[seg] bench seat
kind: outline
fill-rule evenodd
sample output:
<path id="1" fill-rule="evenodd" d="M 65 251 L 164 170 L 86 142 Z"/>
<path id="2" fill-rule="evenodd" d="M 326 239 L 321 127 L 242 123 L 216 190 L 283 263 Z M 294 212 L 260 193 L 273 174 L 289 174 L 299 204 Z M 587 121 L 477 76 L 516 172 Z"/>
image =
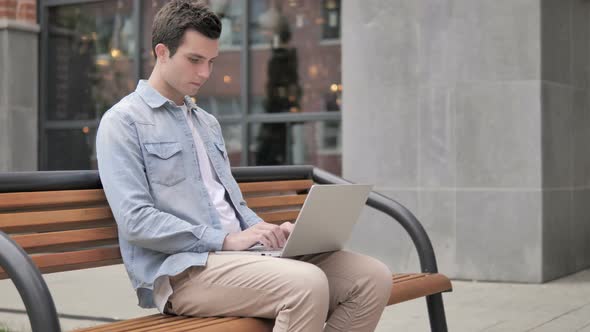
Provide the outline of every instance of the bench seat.
<path id="1" fill-rule="evenodd" d="M 190 331 L 209 332 L 234 331 L 249 332 L 271 332 L 273 326 L 272 321 L 255 318 L 251 318 L 229 317 L 225 318 L 218 317 L 198 318 L 156 314 L 152 315 L 93 327 L 76 330 L 72 332 L 125 332 L 129 331 L 138 332 L 186 332 Z"/>
<path id="2" fill-rule="evenodd" d="M 257 332 L 272 331 L 272 321 L 262 319 L 233 317 L 225 318 L 193 318 L 156 314 L 148 316 L 76 330 L 73 332 L 102 332 L 151 331 L 155 332 L 162 331 L 176 332 L 197 330 L 200 332 L 233 331 L 237 325 L 240 331 L 249 332 Z M 388 305 L 391 305 L 438 293 L 451 291 L 452 287 L 450 280 L 442 274 L 394 274 L 392 278 L 393 286 Z"/>

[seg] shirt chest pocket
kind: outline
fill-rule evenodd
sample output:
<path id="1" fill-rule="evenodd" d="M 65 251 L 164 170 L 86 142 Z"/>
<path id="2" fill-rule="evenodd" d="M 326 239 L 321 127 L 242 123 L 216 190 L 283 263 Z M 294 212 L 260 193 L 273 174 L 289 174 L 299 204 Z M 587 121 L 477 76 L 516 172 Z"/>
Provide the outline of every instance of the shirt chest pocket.
<path id="1" fill-rule="evenodd" d="M 143 143 L 146 151 L 146 160 L 145 160 L 147 176 L 151 183 L 156 183 L 167 186 L 172 186 L 184 180 L 186 177 L 183 160 L 182 147 L 179 142 L 163 142 L 159 143 Z"/>

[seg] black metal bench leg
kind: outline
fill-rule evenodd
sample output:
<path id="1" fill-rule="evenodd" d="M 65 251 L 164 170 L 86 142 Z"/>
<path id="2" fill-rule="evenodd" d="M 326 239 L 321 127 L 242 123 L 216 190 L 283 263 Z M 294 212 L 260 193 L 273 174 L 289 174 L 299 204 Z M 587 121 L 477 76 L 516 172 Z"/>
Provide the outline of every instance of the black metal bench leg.
<path id="1" fill-rule="evenodd" d="M 444 308 L 442 294 L 438 294 L 432 295 L 426 297 L 427 306 L 428 310 L 431 329 L 432 332 L 447 332 L 447 326 Z"/>

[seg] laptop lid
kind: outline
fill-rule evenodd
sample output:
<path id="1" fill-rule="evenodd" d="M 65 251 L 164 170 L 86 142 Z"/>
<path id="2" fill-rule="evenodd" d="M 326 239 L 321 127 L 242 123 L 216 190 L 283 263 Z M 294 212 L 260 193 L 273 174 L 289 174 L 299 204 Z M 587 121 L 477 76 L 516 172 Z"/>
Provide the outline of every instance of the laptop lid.
<path id="1" fill-rule="evenodd" d="M 290 257 L 307 254 L 341 250 L 350 237 L 354 226 L 360 216 L 369 194 L 373 186 L 364 184 L 333 184 L 329 185 L 313 185 L 310 190 L 298 217 L 294 228 L 282 252 L 281 257 Z"/>

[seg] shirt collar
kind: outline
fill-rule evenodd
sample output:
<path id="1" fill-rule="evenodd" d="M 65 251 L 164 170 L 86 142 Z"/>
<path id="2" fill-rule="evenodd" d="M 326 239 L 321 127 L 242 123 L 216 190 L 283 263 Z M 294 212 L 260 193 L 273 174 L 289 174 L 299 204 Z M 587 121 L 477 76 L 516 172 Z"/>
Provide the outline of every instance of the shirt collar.
<path id="1" fill-rule="evenodd" d="M 160 94 L 157 90 L 150 86 L 147 80 L 140 80 L 135 90 L 146 103 L 153 109 L 158 108 L 165 104 L 167 101 L 171 105 L 176 105 L 165 97 Z M 196 107 L 192 101 L 191 97 L 185 96 L 184 100 L 188 108 L 191 109 Z M 190 100 L 191 104 L 188 103 Z"/>

